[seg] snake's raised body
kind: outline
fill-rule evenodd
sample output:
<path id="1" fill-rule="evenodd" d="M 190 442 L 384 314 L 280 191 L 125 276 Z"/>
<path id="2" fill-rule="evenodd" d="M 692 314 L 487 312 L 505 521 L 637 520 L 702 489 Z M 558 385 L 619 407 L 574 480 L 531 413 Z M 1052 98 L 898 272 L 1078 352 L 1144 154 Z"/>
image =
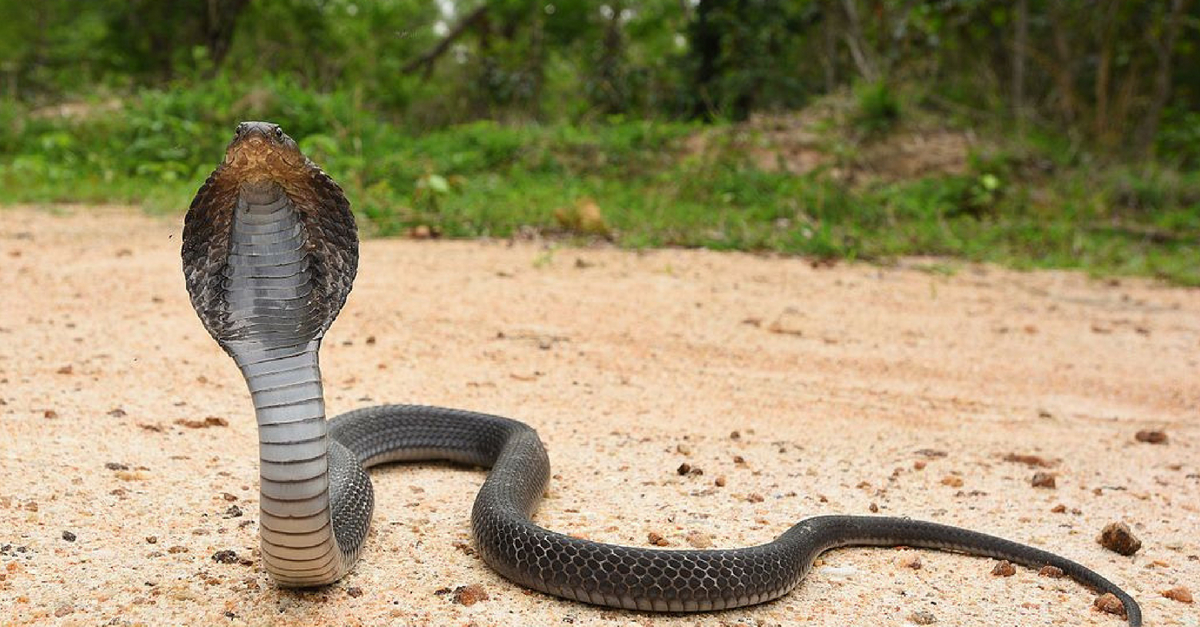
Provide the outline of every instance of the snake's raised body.
<path id="1" fill-rule="evenodd" d="M 474 503 L 471 522 L 477 551 L 490 566 L 520 585 L 579 601 L 629 609 L 667 611 L 717 610 L 759 603 L 783 596 L 800 582 L 817 556 L 829 549 L 854 545 L 923 547 L 1005 559 L 1031 567 L 1056 566 L 1077 581 L 1120 598 L 1132 626 L 1141 622 L 1139 605 L 1117 586 L 1080 564 L 1039 549 L 965 529 L 902 518 L 863 516 L 820 516 L 801 521 L 769 544 L 731 550 L 661 550 L 602 544 L 547 531 L 530 520 L 550 477 L 548 458 L 536 433 L 523 423 L 506 418 L 435 407 L 383 406 L 357 410 L 326 421 L 318 354 L 321 339 L 347 298 L 358 266 L 357 233 L 350 206 L 339 186 L 307 158 L 277 125 L 263 122 L 240 123 L 224 159 L 197 193 L 185 220 L 182 259 L 192 304 L 207 329 L 239 366 L 252 396 L 258 425 L 261 465 L 261 548 L 267 571 L 282 586 L 318 586 L 336 581 L 352 566 L 361 551 L 373 509 L 372 485 L 363 468 L 396 460 L 448 460 L 492 468 Z"/>

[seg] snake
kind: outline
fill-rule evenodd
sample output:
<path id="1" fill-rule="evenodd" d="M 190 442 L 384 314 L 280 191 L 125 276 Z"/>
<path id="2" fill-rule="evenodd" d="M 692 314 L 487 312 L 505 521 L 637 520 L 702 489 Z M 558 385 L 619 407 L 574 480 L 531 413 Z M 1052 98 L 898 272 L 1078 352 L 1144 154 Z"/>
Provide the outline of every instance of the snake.
<path id="1" fill-rule="evenodd" d="M 345 303 L 357 272 L 359 256 L 356 221 L 345 193 L 276 123 L 251 121 L 238 124 L 223 159 L 198 190 L 184 218 L 181 257 L 188 297 L 204 327 L 239 367 L 252 400 L 257 425 L 260 465 L 260 552 L 267 574 L 281 587 L 311 588 L 332 584 L 352 569 L 364 547 L 374 507 L 373 486 L 365 469 L 388 462 L 442 460 L 490 469 L 473 503 L 470 520 L 475 550 L 487 565 L 514 583 L 548 594 L 595 605 L 654 612 L 704 612 L 754 605 L 782 597 L 798 586 L 822 552 L 847 546 L 915 547 L 1001 559 L 1032 568 L 1052 566 L 1086 587 L 1117 597 L 1130 626 L 1141 625 L 1141 608 L 1129 594 L 1091 569 L 1054 553 L 977 531 L 901 517 L 826 514 L 801 520 L 768 544 L 730 549 L 671 549 L 622 546 L 583 539 L 545 529 L 531 520 L 550 480 L 550 459 L 536 431 L 525 423 L 505 417 L 448 408 L 413 405 L 386 405 L 357 409 L 327 420 L 319 360 L 321 340 Z"/>

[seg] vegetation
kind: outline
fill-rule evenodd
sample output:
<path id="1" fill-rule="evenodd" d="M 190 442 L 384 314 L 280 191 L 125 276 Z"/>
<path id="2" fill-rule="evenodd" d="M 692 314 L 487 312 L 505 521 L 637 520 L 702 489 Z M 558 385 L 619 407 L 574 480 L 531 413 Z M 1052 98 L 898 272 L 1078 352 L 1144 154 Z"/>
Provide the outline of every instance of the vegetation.
<path id="1" fill-rule="evenodd" d="M 798 0 L 489 1 L 360 0 L 118 0 L 21 2 L 0 0 L 5 16 L 0 53 L 0 193 L 6 202 L 130 202 L 158 211 L 181 211 L 219 158 L 237 120 L 267 119 L 281 123 L 309 155 L 343 184 L 367 228 L 380 235 L 426 232 L 448 236 L 506 236 L 527 228 L 565 236 L 610 238 L 625 246 L 681 245 L 873 259 L 910 254 L 948 255 L 1017 265 L 1080 268 L 1099 274 L 1145 274 L 1200 286 L 1200 2 L 1100 0 L 1087 12 L 1064 0 Z"/>

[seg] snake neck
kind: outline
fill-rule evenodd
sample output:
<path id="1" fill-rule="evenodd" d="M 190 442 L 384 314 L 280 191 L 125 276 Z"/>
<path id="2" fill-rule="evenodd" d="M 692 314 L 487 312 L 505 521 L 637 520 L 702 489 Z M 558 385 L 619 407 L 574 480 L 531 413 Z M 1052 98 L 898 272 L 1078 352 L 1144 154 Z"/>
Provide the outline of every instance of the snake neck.
<path id="1" fill-rule="evenodd" d="M 242 189 L 234 213 L 224 287 L 230 333 L 223 343 L 239 366 L 252 396 L 258 428 L 260 455 L 260 537 L 262 554 L 269 574 L 283 585 L 305 586 L 325 584 L 340 577 L 347 568 L 333 531 L 330 491 L 330 447 L 318 355 L 322 325 L 313 311 L 311 258 L 308 252 L 308 234 L 290 198 L 276 185 L 263 185 Z"/>

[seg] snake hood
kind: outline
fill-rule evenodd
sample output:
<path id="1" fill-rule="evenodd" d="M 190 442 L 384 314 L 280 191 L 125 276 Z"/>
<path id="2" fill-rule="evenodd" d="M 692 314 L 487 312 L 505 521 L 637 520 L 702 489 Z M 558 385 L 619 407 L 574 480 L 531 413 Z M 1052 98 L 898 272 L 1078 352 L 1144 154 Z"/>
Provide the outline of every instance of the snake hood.
<path id="1" fill-rule="evenodd" d="M 223 160 L 199 189 L 186 215 L 183 234 L 182 257 L 186 284 L 192 303 L 207 330 L 227 352 L 232 353 L 232 343 L 252 340 L 245 321 L 235 320 L 238 303 L 230 299 L 229 283 L 238 272 L 233 257 L 256 246 L 261 250 L 280 250 L 288 245 L 281 233 L 257 232 L 251 214 L 264 208 L 281 210 L 294 218 L 294 241 L 304 267 L 304 284 L 298 288 L 295 298 L 304 300 L 303 317 L 294 320 L 305 340 L 319 340 L 345 302 L 357 270 L 358 242 L 355 220 L 343 190 L 324 171 L 303 155 L 296 143 L 277 123 L 249 121 L 238 124 Z M 246 241 L 233 242 L 235 229 L 243 233 Z M 259 295 L 270 285 L 258 285 Z"/>

